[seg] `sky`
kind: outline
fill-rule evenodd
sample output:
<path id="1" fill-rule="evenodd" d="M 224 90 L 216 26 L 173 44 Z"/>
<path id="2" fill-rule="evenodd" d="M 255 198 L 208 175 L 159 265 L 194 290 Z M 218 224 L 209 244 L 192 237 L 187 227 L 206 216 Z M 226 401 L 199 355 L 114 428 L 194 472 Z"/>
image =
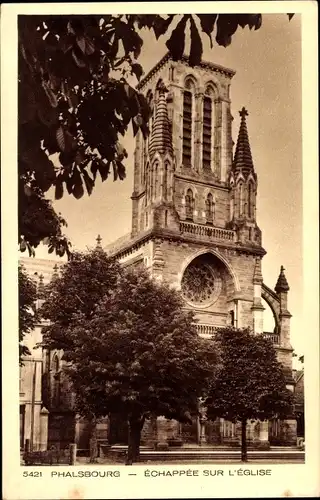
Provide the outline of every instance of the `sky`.
<path id="1" fill-rule="evenodd" d="M 203 59 L 228 67 L 236 71 L 231 84 L 231 110 L 234 117 L 232 133 L 236 143 L 240 120 L 238 111 L 245 105 L 249 113 L 247 123 L 253 159 L 258 179 L 257 216 L 258 224 L 262 231 L 262 241 L 267 253 L 263 259 L 262 268 L 264 281 L 271 289 L 275 286 L 281 265 L 284 265 L 289 286 L 288 307 L 293 316 L 291 322 L 291 342 L 298 355 L 304 352 L 302 328 L 302 156 L 301 107 L 302 101 L 301 78 L 301 40 L 300 17 L 297 13 L 290 22 L 285 14 L 264 14 L 261 28 L 256 31 L 240 28 L 233 37 L 231 45 L 226 48 L 215 45 L 211 50 L 207 37 L 203 38 L 204 50 Z M 99 233 L 105 246 L 131 230 L 131 199 L 133 175 L 133 161 L 134 141 L 130 130 L 123 143 L 129 154 L 126 164 L 127 176 L 125 180 L 113 182 L 112 177 L 103 183 L 99 179 L 90 198 L 86 194 L 80 201 L 68 196 L 54 203 L 55 208 L 66 218 L 68 225 L 66 232 L 76 249 L 84 249 L 95 245 L 95 239 Z M 150 33 L 142 31 L 144 45 L 139 60 L 146 74 L 167 51 L 163 37 L 157 41 Z M 36 258 L 50 258 L 45 247 L 39 247 L 36 252 Z M 265 311 L 265 330 L 271 330 L 271 312 Z"/>

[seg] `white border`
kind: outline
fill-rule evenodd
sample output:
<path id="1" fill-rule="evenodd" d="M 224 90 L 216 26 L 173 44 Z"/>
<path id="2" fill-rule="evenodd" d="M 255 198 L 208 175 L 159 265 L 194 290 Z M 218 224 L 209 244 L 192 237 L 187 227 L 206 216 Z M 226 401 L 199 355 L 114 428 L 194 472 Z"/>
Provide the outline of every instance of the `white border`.
<path id="1" fill-rule="evenodd" d="M 319 492 L 319 372 L 319 309 L 318 186 L 318 161 L 317 42 L 317 3 L 312 1 L 295 2 L 267 1 L 263 2 L 212 2 L 140 3 L 2 4 L 1 29 L 1 59 L 2 91 L 1 98 L 2 120 L 2 172 L 2 262 L 3 292 L 2 296 L 3 396 L 3 461 L 4 499 L 95 498 L 179 498 L 229 497 L 316 496 Z M 304 306 L 305 328 L 301 334 L 306 337 L 305 367 L 306 405 L 306 464 L 250 465 L 246 469 L 271 469 L 271 476 L 243 476 L 227 477 L 228 470 L 239 470 L 241 465 L 192 465 L 186 468 L 199 471 L 199 477 L 170 477 L 144 478 L 144 466 L 122 467 L 109 467 L 121 470 L 121 478 L 89 479 L 62 478 L 58 480 L 50 477 L 51 467 L 32 468 L 43 472 L 43 479 L 23 478 L 18 455 L 19 448 L 17 399 L 18 395 L 18 373 L 16 339 L 14 332 L 18 332 L 17 301 L 17 240 L 16 236 L 17 204 L 16 162 L 17 150 L 17 101 L 16 97 L 17 63 L 16 51 L 17 43 L 17 15 L 48 13 L 62 14 L 115 12 L 134 13 L 140 10 L 146 13 L 209 12 L 213 7 L 216 12 L 300 13 L 302 17 L 303 97 L 303 200 Z M 203 469 L 224 469 L 226 476 L 200 477 Z M 185 466 L 152 467 L 152 463 L 150 468 L 159 470 L 186 469 Z M 59 467 L 59 471 L 85 469 L 90 467 Z M 136 472 L 137 476 L 127 475 Z"/>

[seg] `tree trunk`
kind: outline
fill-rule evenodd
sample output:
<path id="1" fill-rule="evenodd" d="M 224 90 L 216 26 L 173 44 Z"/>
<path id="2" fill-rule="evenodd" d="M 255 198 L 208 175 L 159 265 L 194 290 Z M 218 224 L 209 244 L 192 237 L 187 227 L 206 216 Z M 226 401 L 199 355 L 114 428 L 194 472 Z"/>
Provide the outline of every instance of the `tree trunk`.
<path id="1" fill-rule="evenodd" d="M 246 431 L 247 419 L 242 419 L 241 424 L 241 461 L 243 462 L 247 462 L 247 448 Z"/>
<path id="2" fill-rule="evenodd" d="M 90 423 L 90 442 L 89 440 L 90 456 L 89 463 L 96 463 L 97 461 L 98 453 L 97 432 L 97 422 L 95 418 L 93 418 Z"/>
<path id="3" fill-rule="evenodd" d="M 128 418 L 128 452 L 126 461 L 126 465 L 131 465 L 135 462 L 138 462 L 140 457 L 140 445 L 141 433 L 145 418 L 142 416 Z"/>

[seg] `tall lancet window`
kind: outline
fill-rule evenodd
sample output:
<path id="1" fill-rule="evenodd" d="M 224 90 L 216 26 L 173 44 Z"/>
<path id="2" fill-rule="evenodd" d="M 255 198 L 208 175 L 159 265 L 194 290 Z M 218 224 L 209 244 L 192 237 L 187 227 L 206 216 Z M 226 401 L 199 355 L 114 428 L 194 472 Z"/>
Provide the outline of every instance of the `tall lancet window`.
<path id="1" fill-rule="evenodd" d="M 183 94 L 183 132 L 182 157 L 182 161 L 183 165 L 187 166 L 191 166 L 192 162 L 192 147 L 193 125 L 192 126 L 193 118 L 193 99 L 194 85 L 191 79 L 188 79 L 185 84 L 186 89 Z"/>
<path id="2" fill-rule="evenodd" d="M 239 197 L 239 216 L 242 216 L 244 213 L 244 187 L 242 182 L 240 182 L 238 187 Z"/>
<path id="3" fill-rule="evenodd" d="M 209 171 L 211 170 L 212 163 L 213 145 L 213 90 L 209 87 L 206 91 L 203 102 L 203 122 L 202 145 L 203 167 L 204 170 Z"/>
<path id="4" fill-rule="evenodd" d="M 154 167 L 151 165 L 150 164 L 149 171 L 150 173 L 149 178 L 150 194 L 150 198 L 149 198 L 151 202 L 152 202 L 154 194 L 154 183 L 153 179 L 154 173 Z"/>
<path id="5" fill-rule="evenodd" d="M 206 207 L 206 220 L 207 224 L 213 224 L 214 216 L 214 209 L 215 209 L 213 197 L 211 193 L 209 193 L 206 199 L 206 203 L 205 201 Z"/>
<path id="6" fill-rule="evenodd" d="M 163 175 L 163 199 L 166 200 L 167 200 L 168 194 L 168 177 L 169 165 L 166 161 L 164 168 Z"/>
<path id="7" fill-rule="evenodd" d="M 154 195 L 154 199 L 156 199 L 158 198 L 159 184 L 159 167 L 157 162 L 154 166 Z"/>
<path id="8" fill-rule="evenodd" d="M 249 218 L 253 218 L 254 216 L 254 192 L 252 182 L 249 182 L 248 187 L 248 205 L 247 203 L 248 210 L 248 216 Z"/>
<path id="9" fill-rule="evenodd" d="M 142 134 L 140 130 L 140 135 L 142 143 L 143 143 L 142 152 L 141 178 L 141 184 L 144 185 L 146 178 L 146 166 L 148 153 L 149 143 L 151 135 L 154 117 L 154 97 L 153 93 L 150 89 L 146 94 L 146 98 L 151 110 L 151 115 L 148 122 L 149 132 L 149 133 L 146 139 L 144 139 Z"/>
<path id="10" fill-rule="evenodd" d="M 231 221 L 234 217 L 234 199 L 233 194 L 230 201 L 230 219 Z"/>
<path id="11" fill-rule="evenodd" d="M 185 197 L 185 204 L 186 220 L 190 220 L 193 221 L 194 202 L 193 193 L 191 189 L 188 189 L 187 193 Z"/>

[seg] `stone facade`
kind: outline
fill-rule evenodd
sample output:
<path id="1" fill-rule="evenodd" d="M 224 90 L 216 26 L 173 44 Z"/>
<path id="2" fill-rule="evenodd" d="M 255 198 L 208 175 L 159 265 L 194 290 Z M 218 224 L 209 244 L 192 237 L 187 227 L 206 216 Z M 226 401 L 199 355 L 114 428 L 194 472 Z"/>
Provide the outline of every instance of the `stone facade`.
<path id="1" fill-rule="evenodd" d="M 20 388 L 19 392 L 20 412 L 20 446 L 23 450 L 28 445 L 33 451 L 39 451 L 46 450 L 48 442 L 49 412 L 43 397 L 43 380 L 44 354 L 42 348 L 36 348 L 36 345 L 42 340 L 42 336 L 41 332 L 42 324 L 38 324 L 32 334 L 26 336 L 24 343 L 30 351 L 30 355 L 23 357 L 23 364 L 20 368 Z M 38 289 L 50 281 L 53 271 L 54 261 L 38 259 L 21 259 L 20 262 L 34 281 L 38 284 Z M 40 305 L 40 298 L 37 305 Z"/>
<path id="2" fill-rule="evenodd" d="M 255 333 L 263 333 L 272 340 L 287 376 L 287 387 L 293 390 L 292 369 L 292 348 L 290 342 L 290 314 L 287 309 L 288 288 L 282 267 L 275 292 L 263 283 L 261 261 L 266 252 L 262 246 L 262 234 L 257 224 L 256 201 L 258 181 L 252 158 L 246 121 L 248 114 L 244 108 L 240 111 L 241 123 L 234 155 L 231 133 L 230 86 L 234 71 L 209 63 L 202 63 L 198 68 L 190 68 L 185 61 L 173 62 L 167 54 L 140 83 L 139 88 L 149 99 L 153 107 L 153 115 L 150 121 L 151 134 L 147 141 L 138 133 L 134 158 L 134 182 L 132 198 L 132 233 L 107 249 L 125 266 L 145 265 L 154 277 L 181 291 L 185 299 L 185 308 L 194 310 L 197 316 L 199 335 L 211 337 L 215 329 L 230 324 L 239 327 L 250 326 Z M 221 444 L 239 442 L 239 431 L 236 425 L 221 420 L 215 423 L 199 422 L 188 428 L 167 422 L 167 440 L 180 437 L 185 441 L 194 442 L 204 442 Z M 264 422 L 248 425 L 248 440 L 253 443 L 268 444 L 275 427 Z M 155 424 L 151 422 L 146 424 L 143 435 L 147 442 L 164 441 L 164 423 Z M 263 298 L 276 318 L 273 332 L 263 332 Z M 281 442 L 291 444 L 295 434 L 295 422 L 281 423 Z"/>
<path id="3" fill-rule="evenodd" d="M 256 201 L 258 181 L 252 158 L 246 121 L 248 113 L 244 108 L 240 111 L 241 123 L 234 155 L 231 132 L 230 87 L 234 71 L 211 63 L 205 63 L 191 69 L 184 60 L 174 63 L 167 54 L 139 84 L 139 88 L 149 99 L 153 107 L 153 115 L 150 120 L 151 135 L 145 140 L 138 132 L 134 157 L 134 181 L 132 197 L 132 231 L 105 249 L 125 266 L 145 266 L 154 278 L 160 280 L 181 291 L 185 300 L 185 309 L 191 309 L 197 314 L 199 335 L 210 337 L 217 328 L 230 324 L 239 327 L 251 327 L 254 333 L 262 333 L 271 339 L 287 374 L 287 384 L 293 391 L 292 366 L 292 348 L 290 342 L 290 314 L 287 309 L 288 285 L 282 268 L 274 291 L 263 283 L 261 262 L 266 252 L 262 246 L 261 231 L 257 224 Z M 43 353 L 43 399 L 49 412 L 48 442 L 64 444 L 76 439 L 80 448 L 88 447 L 87 423 L 77 418 L 72 409 L 73 403 L 61 370 L 61 352 Z M 237 445 L 239 441 L 239 426 L 220 419 L 215 422 L 207 422 L 204 414 L 190 425 L 159 418 L 146 422 L 142 434 L 142 442 L 163 447 L 180 442 Z M 248 425 L 248 440 L 252 444 L 266 448 L 275 436 L 281 444 L 293 444 L 296 438 L 296 421 L 282 422 L 255 422 Z M 109 437 L 112 444 L 126 442 L 126 427 L 111 414 L 109 421 L 100 422 L 101 439 Z M 275 326 L 273 332 L 263 332 L 263 298 L 274 314 Z"/>

